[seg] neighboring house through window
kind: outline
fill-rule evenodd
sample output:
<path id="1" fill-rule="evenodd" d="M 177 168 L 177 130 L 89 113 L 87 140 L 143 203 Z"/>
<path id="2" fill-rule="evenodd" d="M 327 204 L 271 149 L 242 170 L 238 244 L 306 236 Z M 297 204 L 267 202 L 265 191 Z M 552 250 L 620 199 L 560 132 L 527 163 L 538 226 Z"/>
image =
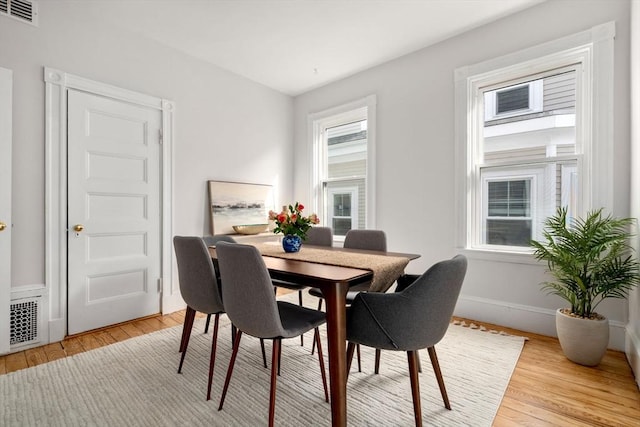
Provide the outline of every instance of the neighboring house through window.
<path id="1" fill-rule="evenodd" d="M 342 240 L 349 230 L 372 227 L 373 213 L 370 208 L 375 192 L 372 186 L 375 125 L 375 97 L 371 96 L 363 100 L 309 116 L 310 128 L 312 132 L 313 156 L 312 175 L 312 191 L 315 210 L 320 214 L 321 224 L 331 227 L 336 240 Z"/>
<path id="2" fill-rule="evenodd" d="M 456 70 L 456 95 L 458 159 L 458 173 L 467 179 L 461 179 L 457 188 L 460 205 L 458 222 L 461 232 L 458 238 L 459 246 L 474 250 L 531 253 L 530 240 L 541 238 L 545 219 L 562 206 L 567 207 L 571 218 L 596 206 L 611 206 L 612 171 L 608 161 L 611 155 L 611 86 L 614 24 L 600 26 L 586 32 L 494 60 Z"/>

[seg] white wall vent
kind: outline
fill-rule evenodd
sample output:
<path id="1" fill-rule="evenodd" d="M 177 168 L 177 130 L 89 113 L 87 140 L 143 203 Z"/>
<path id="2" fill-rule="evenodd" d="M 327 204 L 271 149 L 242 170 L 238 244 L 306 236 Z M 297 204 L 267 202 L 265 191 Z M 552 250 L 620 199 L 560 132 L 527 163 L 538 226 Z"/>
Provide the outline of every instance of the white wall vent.
<path id="1" fill-rule="evenodd" d="M 37 26 L 37 1 L 33 0 L 0 0 L 0 15 L 5 15 L 18 20 Z"/>
<path id="2" fill-rule="evenodd" d="M 41 298 L 42 297 L 27 298 L 12 300 L 10 304 L 10 346 L 34 344 L 40 341 Z"/>

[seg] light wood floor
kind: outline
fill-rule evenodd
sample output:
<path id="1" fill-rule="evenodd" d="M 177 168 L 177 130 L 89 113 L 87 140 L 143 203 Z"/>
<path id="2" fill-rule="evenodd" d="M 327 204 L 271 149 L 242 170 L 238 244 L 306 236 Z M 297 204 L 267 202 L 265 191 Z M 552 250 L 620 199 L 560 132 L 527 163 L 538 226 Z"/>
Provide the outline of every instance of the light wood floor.
<path id="1" fill-rule="evenodd" d="M 624 354 L 620 352 L 608 351 L 600 365 L 594 368 L 584 367 L 570 362 L 563 356 L 557 339 L 488 324 L 484 324 L 487 328 L 502 330 L 511 334 L 524 336 L 528 338 L 494 422 L 495 426 L 640 426 L 640 393 Z M 4 374 L 68 356 L 162 329 L 182 324 L 184 317 L 184 310 L 170 315 L 150 317 L 71 337 L 59 342 L 0 357 L 0 374 Z"/>

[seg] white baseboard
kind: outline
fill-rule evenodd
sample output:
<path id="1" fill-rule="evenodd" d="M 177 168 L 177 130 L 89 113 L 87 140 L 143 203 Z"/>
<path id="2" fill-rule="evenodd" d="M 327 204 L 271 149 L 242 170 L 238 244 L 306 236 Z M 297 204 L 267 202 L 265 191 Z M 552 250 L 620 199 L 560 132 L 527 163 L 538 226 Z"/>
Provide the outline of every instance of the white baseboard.
<path id="1" fill-rule="evenodd" d="M 538 307 L 515 304 L 503 301 L 470 296 L 460 295 L 453 315 L 457 316 L 517 329 L 542 335 L 556 337 L 555 318 L 555 310 L 546 309 Z M 610 321 L 610 335 L 608 348 L 621 351 L 625 350 L 626 325 L 618 321 Z"/>
<path id="2" fill-rule="evenodd" d="M 628 361 L 634 373 L 636 382 L 639 388 L 640 386 L 640 338 L 628 327 L 626 331 L 625 351 Z"/>

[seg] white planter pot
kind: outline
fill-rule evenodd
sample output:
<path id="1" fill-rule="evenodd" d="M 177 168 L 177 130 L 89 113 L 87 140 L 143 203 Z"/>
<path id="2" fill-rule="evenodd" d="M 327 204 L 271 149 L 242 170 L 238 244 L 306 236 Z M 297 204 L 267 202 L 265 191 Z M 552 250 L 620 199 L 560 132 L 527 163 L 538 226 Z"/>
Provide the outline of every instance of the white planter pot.
<path id="1" fill-rule="evenodd" d="M 565 355 L 569 360 L 582 365 L 591 366 L 595 366 L 599 364 L 607 349 L 609 338 L 609 324 L 608 319 L 596 320 L 574 317 L 564 314 L 559 308 L 556 312 L 556 326 L 558 338 L 562 349 Z"/>

